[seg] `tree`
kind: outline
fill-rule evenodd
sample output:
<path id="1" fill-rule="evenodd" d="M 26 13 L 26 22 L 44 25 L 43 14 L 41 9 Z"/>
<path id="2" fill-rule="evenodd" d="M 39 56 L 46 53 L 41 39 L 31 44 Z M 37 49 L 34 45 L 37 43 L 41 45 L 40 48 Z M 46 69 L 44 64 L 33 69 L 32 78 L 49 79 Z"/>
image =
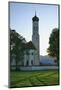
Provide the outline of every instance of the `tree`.
<path id="1" fill-rule="evenodd" d="M 15 56 L 16 66 L 16 70 L 18 69 L 18 65 L 19 59 L 22 63 L 23 61 L 24 51 L 23 47 L 25 42 L 26 42 L 26 40 L 14 30 L 11 30 L 10 28 L 10 63 L 12 61 L 12 57 Z"/>
<path id="2" fill-rule="evenodd" d="M 47 49 L 48 55 L 52 56 L 52 57 L 56 58 L 56 62 L 59 63 L 59 29 L 58 28 L 54 28 L 52 31 L 52 32 L 49 39 L 49 48 Z"/>

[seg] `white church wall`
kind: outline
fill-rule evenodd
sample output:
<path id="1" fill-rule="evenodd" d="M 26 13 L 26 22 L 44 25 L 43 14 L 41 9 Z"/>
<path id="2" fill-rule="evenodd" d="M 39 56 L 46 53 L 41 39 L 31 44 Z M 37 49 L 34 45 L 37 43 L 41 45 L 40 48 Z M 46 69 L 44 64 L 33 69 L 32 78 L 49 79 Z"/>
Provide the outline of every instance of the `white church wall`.
<path id="1" fill-rule="evenodd" d="M 39 65 L 39 58 L 38 53 L 39 52 L 35 51 L 35 65 Z"/>
<path id="2" fill-rule="evenodd" d="M 15 58 L 13 58 L 11 64 L 12 65 L 16 65 Z"/>
<path id="3" fill-rule="evenodd" d="M 24 58 L 24 66 L 26 66 L 27 56 L 25 51 Z"/>
<path id="4" fill-rule="evenodd" d="M 24 56 L 24 66 L 27 66 L 27 59 L 28 61 L 28 66 L 32 66 L 32 61 L 34 65 L 35 57 L 34 59 L 35 55 L 34 52 L 35 54 L 35 50 L 33 49 L 31 49 L 28 51 L 29 55 L 26 54 L 26 50 Z"/>
<path id="5" fill-rule="evenodd" d="M 56 69 L 56 70 L 60 67 L 56 66 L 34 66 L 22 67 L 21 65 L 20 70 L 52 70 Z"/>
<path id="6" fill-rule="evenodd" d="M 29 65 L 32 66 L 32 61 L 34 65 L 34 51 L 36 51 L 32 49 L 30 50 L 29 51 L 30 54 L 29 59 Z"/>

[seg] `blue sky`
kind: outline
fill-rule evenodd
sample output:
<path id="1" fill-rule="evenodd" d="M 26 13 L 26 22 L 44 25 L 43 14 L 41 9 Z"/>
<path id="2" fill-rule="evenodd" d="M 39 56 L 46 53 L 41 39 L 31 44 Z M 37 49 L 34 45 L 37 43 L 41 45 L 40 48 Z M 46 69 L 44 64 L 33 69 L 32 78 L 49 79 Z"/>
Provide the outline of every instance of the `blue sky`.
<path id="1" fill-rule="evenodd" d="M 43 4 L 45 5 L 41 4 L 33 4 L 19 3 L 10 3 L 10 28 L 13 29 L 14 29 L 26 39 L 26 41 L 28 41 L 32 40 L 32 18 L 35 14 L 35 10 L 36 12 L 37 17 L 39 17 L 39 28 L 40 42 L 40 55 L 47 55 L 47 52 L 46 51 L 49 45 L 48 41 L 49 43 L 49 38 L 53 28 L 58 28 L 58 5 L 47 5 Z"/>

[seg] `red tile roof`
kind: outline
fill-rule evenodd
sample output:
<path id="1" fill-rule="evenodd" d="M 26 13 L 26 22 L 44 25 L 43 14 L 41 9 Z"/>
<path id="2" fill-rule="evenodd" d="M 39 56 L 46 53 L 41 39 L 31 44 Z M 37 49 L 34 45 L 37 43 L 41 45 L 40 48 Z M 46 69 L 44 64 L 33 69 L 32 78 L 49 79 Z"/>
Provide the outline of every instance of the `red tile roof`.
<path id="1" fill-rule="evenodd" d="M 25 44 L 25 49 L 36 49 L 32 42 L 33 41 L 30 41 Z"/>

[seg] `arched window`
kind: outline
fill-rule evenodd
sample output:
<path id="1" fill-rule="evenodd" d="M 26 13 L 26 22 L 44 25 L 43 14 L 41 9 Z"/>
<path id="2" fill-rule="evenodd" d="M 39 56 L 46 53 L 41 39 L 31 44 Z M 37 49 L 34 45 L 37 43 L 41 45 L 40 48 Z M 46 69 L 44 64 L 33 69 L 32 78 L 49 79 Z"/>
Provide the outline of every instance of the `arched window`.
<path id="1" fill-rule="evenodd" d="M 27 59 L 26 66 L 30 65 L 29 64 L 29 61 Z"/>
<path id="2" fill-rule="evenodd" d="M 33 65 L 33 60 L 31 60 L 31 65 Z"/>
<path id="3" fill-rule="evenodd" d="M 33 51 L 32 54 L 33 56 Z"/>

